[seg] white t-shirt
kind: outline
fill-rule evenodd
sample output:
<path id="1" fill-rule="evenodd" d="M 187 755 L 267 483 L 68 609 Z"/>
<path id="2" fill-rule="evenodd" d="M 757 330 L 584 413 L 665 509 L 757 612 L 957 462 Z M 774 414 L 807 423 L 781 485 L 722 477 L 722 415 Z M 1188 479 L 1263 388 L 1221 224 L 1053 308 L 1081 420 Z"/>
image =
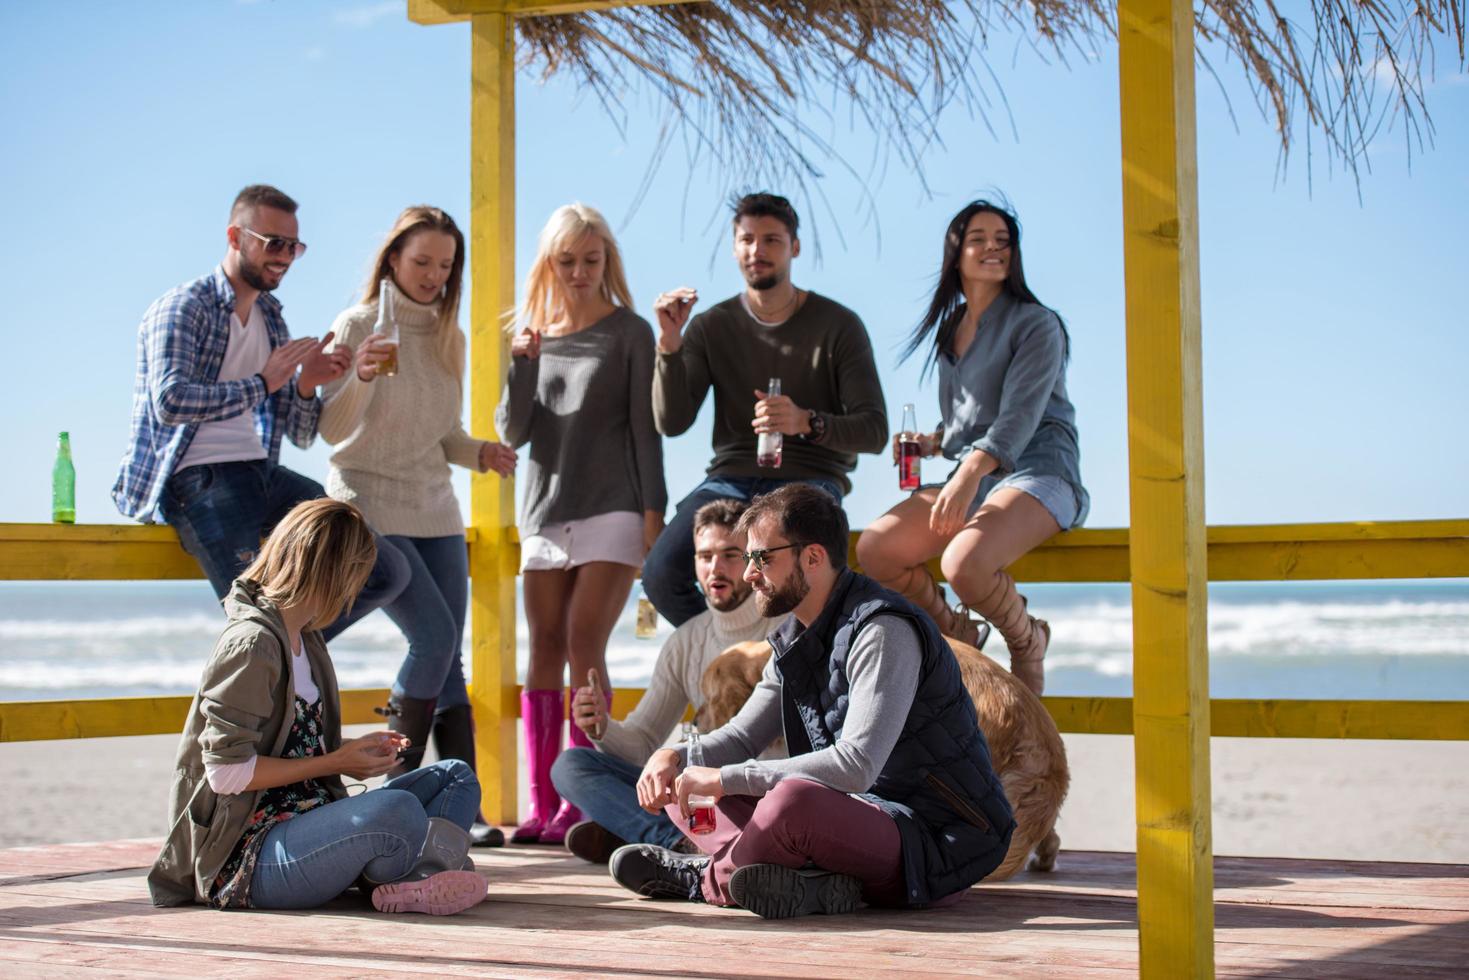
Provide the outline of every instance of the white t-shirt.
<path id="1" fill-rule="evenodd" d="M 184 456 L 175 467 L 175 471 L 199 464 L 266 459 L 268 454 L 255 428 L 253 409 L 248 409 L 235 416 L 219 421 L 200 423 Z M 217 381 L 222 382 L 248 379 L 262 370 L 271 352 L 268 330 L 258 304 L 252 304 L 247 322 L 242 324 L 236 311 L 230 315 L 229 337 Z"/>

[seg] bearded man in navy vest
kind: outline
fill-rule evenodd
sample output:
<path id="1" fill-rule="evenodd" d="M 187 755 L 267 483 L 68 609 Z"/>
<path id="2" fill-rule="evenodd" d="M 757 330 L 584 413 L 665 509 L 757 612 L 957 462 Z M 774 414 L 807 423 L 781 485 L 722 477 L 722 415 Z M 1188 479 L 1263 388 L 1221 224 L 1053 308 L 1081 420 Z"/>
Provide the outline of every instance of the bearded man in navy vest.
<path id="1" fill-rule="evenodd" d="M 614 880 L 641 895 L 741 907 L 767 918 L 854 911 L 861 902 L 888 907 L 921 907 L 955 899 L 1002 863 L 1015 825 L 955 657 L 930 618 L 910 602 L 847 567 L 848 523 L 840 505 L 822 489 L 798 482 L 756 498 L 737 525 L 748 537 L 745 574 L 765 617 L 790 616 L 770 638 L 774 652 L 752 697 L 728 724 L 702 738 L 704 766 L 688 766 L 686 745 L 657 751 L 647 763 L 636 785 L 640 804 L 654 812 L 664 808 L 679 826 L 690 827 L 694 805 L 714 801 L 716 829 L 689 837 L 703 853 L 694 856 L 647 844 L 631 844 L 614 852 L 609 865 Z M 790 754 L 787 759 L 759 760 L 761 751 L 783 734 Z"/>

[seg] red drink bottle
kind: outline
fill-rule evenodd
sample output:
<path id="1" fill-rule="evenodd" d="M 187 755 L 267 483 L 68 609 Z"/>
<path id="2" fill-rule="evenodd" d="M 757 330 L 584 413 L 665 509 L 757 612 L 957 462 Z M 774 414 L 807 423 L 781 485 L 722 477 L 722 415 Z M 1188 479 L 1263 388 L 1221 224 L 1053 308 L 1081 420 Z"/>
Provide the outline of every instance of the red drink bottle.
<path id="1" fill-rule="evenodd" d="M 690 811 L 688 819 L 688 832 L 693 835 L 700 835 L 710 833 L 716 828 L 717 822 L 713 799 L 709 797 L 691 795 L 688 800 Z M 690 724 L 688 728 L 688 765 L 703 767 L 704 761 L 697 726 Z"/>
<path id="2" fill-rule="evenodd" d="M 906 404 L 903 409 L 902 428 L 900 432 L 898 446 L 899 486 L 901 490 L 910 491 L 919 489 L 921 482 L 921 446 L 917 432 L 915 411 L 913 404 Z"/>

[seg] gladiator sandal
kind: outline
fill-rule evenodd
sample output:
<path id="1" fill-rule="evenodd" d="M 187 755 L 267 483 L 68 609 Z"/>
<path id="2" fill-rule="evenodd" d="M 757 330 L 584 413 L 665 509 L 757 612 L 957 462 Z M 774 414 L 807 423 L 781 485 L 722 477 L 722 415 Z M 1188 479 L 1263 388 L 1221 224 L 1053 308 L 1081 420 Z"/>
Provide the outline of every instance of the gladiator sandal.
<path id="1" fill-rule="evenodd" d="M 891 579 L 879 582 L 884 586 L 897 591 L 925 611 L 938 626 L 940 633 L 980 649 L 991 631 L 989 624 L 972 620 L 962 606 L 951 607 L 947 604 L 944 591 L 933 578 L 926 565 L 921 564 L 907 569 Z"/>
<path id="2" fill-rule="evenodd" d="M 1049 624 L 1028 614 L 1026 599 L 1018 593 L 1013 579 L 1007 572 L 996 573 L 994 586 L 987 595 L 972 605 L 1000 632 L 1010 652 L 1010 669 L 1012 674 L 1019 679 L 1039 697 L 1044 686 L 1043 659 L 1049 644 L 1050 630 Z"/>

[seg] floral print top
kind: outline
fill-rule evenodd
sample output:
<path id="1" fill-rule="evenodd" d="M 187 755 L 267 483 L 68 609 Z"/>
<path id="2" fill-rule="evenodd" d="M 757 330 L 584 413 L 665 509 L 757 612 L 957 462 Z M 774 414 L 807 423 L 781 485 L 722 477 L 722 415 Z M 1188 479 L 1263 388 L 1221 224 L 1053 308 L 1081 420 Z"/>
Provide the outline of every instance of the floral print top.
<path id="1" fill-rule="evenodd" d="M 332 801 L 326 788 L 313 779 L 265 790 L 241 838 L 211 886 L 210 903 L 213 908 L 248 908 L 251 877 L 268 832 L 277 824 Z M 323 712 L 320 699 L 309 704 L 298 695 L 295 699 L 295 718 L 283 749 L 282 758 L 305 758 L 324 754 Z"/>

